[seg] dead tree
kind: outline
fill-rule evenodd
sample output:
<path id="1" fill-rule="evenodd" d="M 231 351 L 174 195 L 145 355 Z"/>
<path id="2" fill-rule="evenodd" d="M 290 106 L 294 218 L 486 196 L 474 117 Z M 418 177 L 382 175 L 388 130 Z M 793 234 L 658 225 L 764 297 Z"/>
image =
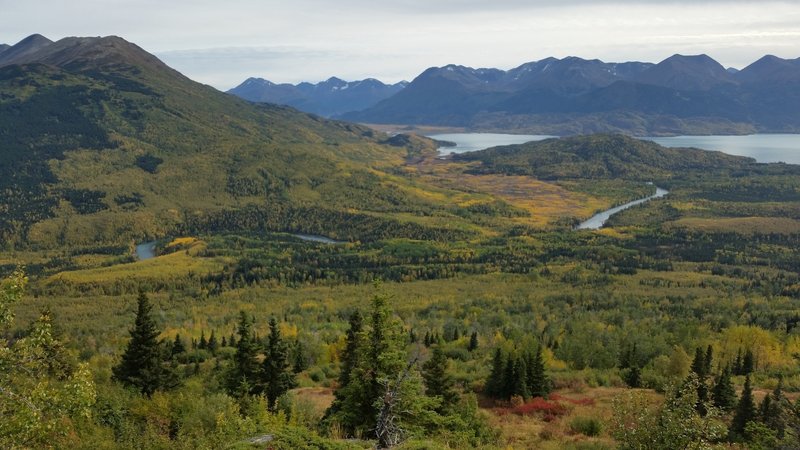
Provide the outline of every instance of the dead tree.
<path id="1" fill-rule="evenodd" d="M 419 351 L 410 362 L 409 362 L 404 371 L 398 375 L 397 379 L 392 383 L 389 379 L 384 383 L 386 387 L 382 405 L 377 418 L 375 432 L 378 440 L 378 444 L 377 448 L 381 449 L 390 448 L 400 443 L 404 435 L 404 431 L 398 423 L 398 418 L 401 412 L 396 411 L 396 407 L 401 398 L 401 387 L 410 374 L 412 369 L 419 359 Z"/>

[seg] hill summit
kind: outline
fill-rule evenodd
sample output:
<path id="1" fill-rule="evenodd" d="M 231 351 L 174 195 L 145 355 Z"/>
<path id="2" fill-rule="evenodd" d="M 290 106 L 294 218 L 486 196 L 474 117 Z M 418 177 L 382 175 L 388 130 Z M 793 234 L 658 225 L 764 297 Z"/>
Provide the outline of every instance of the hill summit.
<path id="1" fill-rule="evenodd" d="M 327 235 L 338 238 L 367 240 L 378 236 L 436 234 L 441 227 L 422 224 L 413 218 L 436 205 L 400 180 L 387 181 L 382 169 L 400 164 L 412 149 L 383 143 L 388 137 L 357 125 L 325 120 L 285 107 L 252 104 L 190 80 L 138 46 L 118 37 L 72 37 L 53 42 L 36 34 L 5 50 L 0 65 L 0 131 L 5 147 L 0 156 L 0 246 L 58 247 L 64 245 L 120 244 L 170 234 L 244 229 L 294 231 Z"/>

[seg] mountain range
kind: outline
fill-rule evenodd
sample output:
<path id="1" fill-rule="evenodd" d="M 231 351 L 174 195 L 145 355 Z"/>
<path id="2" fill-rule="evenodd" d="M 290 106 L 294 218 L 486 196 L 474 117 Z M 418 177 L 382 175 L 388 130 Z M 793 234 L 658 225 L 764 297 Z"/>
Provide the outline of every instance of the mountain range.
<path id="1" fill-rule="evenodd" d="M 657 64 L 636 62 L 614 63 L 570 57 L 562 59 L 551 58 L 524 64 L 508 71 L 450 65 L 428 69 L 413 80 L 405 89 L 365 110 L 341 115 L 342 119 L 359 122 L 389 124 L 416 124 L 463 127 L 477 131 L 521 131 L 563 135 L 621 131 L 638 135 L 774 132 L 800 132 L 800 59 L 789 60 L 767 55 L 740 71 L 726 69 L 707 55 L 674 55 Z"/>
<path id="2" fill-rule="evenodd" d="M 54 42 L 36 34 L 0 53 L 0 233 L 0 248 L 122 245 L 148 238 L 178 234 L 246 230 L 291 231 L 327 235 L 338 239 L 369 240 L 385 236 L 446 237 L 460 219 L 446 210 L 452 207 L 444 194 L 432 200 L 423 184 L 388 175 L 410 155 L 435 150 L 434 142 L 420 138 L 394 139 L 362 126 L 323 119 L 283 106 L 251 103 L 190 80 L 138 46 L 118 37 L 70 37 Z"/>
<path id="3" fill-rule="evenodd" d="M 332 76 L 327 80 L 314 84 L 305 82 L 295 85 L 286 83 L 278 84 L 259 78 L 250 78 L 228 92 L 249 101 L 272 103 L 291 106 L 303 111 L 327 117 L 343 114 L 348 112 L 364 110 L 402 90 L 409 83 L 404 81 L 394 84 L 387 85 L 378 80 L 371 78 L 358 81 L 348 82 Z"/>

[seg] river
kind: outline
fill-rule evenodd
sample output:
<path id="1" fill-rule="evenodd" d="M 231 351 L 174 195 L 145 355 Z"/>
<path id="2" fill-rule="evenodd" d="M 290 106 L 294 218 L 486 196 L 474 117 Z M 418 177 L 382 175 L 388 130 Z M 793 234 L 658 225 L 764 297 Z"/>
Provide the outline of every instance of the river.
<path id="1" fill-rule="evenodd" d="M 328 244 L 336 244 L 345 243 L 342 241 L 338 241 L 324 236 L 316 235 L 302 234 L 298 234 L 292 233 L 292 235 L 300 239 L 305 241 L 321 243 Z"/>
<path id="2" fill-rule="evenodd" d="M 582 229 L 595 230 L 600 229 L 611 216 L 624 210 L 643 203 L 653 199 L 663 197 L 667 195 L 668 191 L 662 188 L 656 187 L 656 191 L 653 195 L 632 201 L 624 204 L 601 212 L 593 216 L 589 219 L 579 224 L 575 229 Z"/>

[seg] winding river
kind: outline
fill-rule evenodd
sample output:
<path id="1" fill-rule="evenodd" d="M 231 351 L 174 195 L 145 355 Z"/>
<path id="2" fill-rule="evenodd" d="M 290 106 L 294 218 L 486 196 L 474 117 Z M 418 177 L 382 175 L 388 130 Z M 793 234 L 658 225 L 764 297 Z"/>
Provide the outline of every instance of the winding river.
<path id="1" fill-rule="evenodd" d="M 621 211 L 646 202 L 653 199 L 663 197 L 667 195 L 668 191 L 662 188 L 656 187 L 656 191 L 653 195 L 626 203 L 622 205 L 603 211 L 593 216 L 589 219 L 579 224 L 576 229 L 580 230 L 582 229 L 595 230 L 600 229 L 611 216 Z"/>

